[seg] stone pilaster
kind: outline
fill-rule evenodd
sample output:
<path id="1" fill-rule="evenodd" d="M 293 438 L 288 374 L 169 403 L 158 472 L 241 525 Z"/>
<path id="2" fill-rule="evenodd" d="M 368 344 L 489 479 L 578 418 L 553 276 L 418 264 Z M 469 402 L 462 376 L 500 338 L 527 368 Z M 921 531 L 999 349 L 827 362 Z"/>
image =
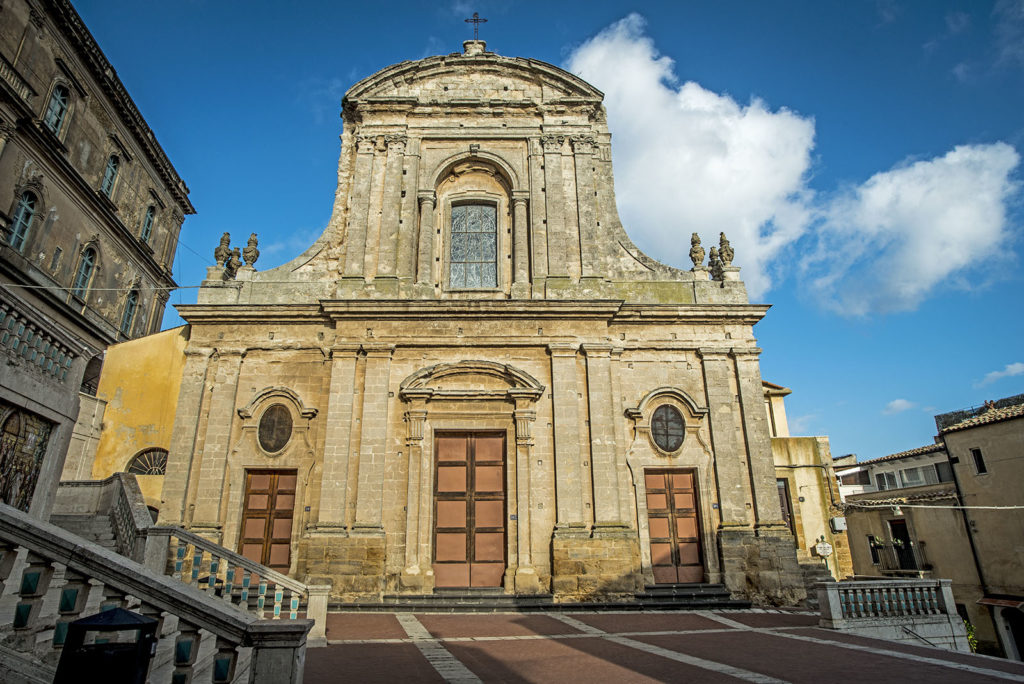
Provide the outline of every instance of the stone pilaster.
<path id="1" fill-rule="evenodd" d="M 1 120 L 0 121 L 0 154 L 1 156 L 9 140 L 13 138 L 16 128 L 14 124 Z"/>
<path id="2" fill-rule="evenodd" d="M 549 275 L 556 276 L 568 276 L 566 229 L 565 224 L 565 199 L 563 190 L 562 147 L 565 136 L 557 135 L 544 135 L 541 139 L 544 151 L 544 174 L 547 232 Z"/>
<path id="3" fill-rule="evenodd" d="M 764 408 L 764 393 L 758 358 L 761 349 L 752 349 L 747 351 L 734 350 L 734 354 L 743 422 L 743 429 L 746 439 L 748 466 L 755 518 L 756 528 L 773 527 L 782 530 L 788 529 L 782 518 L 766 412 Z"/>
<path id="4" fill-rule="evenodd" d="M 405 443 L 408 456 L 408 464 L 405 566 L 402 582 L 405 587 L 429 590 L 424 585 L 430 569 L 429 547 L 430 509 L 431 500 L 429 495 L 430 467 L 429 450 L 424 448 L 424 431 L 427 414 L 425 398 L 411 401 L 405 413 L 406 433 Z"/>
<path id="5" fill-rule="evenodd" d="M 592 252 L 596 247 L 604 242 L 599 236 L 596 223 L 597 205 L 593 168 L 594 137 L 589 135 L 573 135 L 571 139 L 573 151 L 576 176 L 577 204 L 580 243 L 585 253 L 582 254 L 582 277 L 599 277 L 606 274 L 601 271 L 595 272 L 593 268 L 600 267 L 598 255 Z"/>
<path id="6" fill-rule="evenodd" d="M 418 195 L 420 214 L 418 248 L 417 285 L 432 288 L 433 284 L 433 252 L 435 224 L 434 216 L 436 197 L 433 190 L 421 191 Z"/>
<path id="7" fill-rule="evenodd" d="M 547 230 L 545 212 L 546 203 L 544 200 L 544 165 L 543 146 L 537 138 L 530 143 L 531 151 L 529 159 L 530 187 L 530 195 L 533 200 L 530 213 L 531 223 L 531 238 L 530 245 L 532 249 L 531 260 L 533 285 L 532 297 L 543 297 L 543 280 L 548 272 Z"/>
<path id="8" fill-rule="evenodd" d="M 514 418 L 515 424 L 516 505 L 517 511 L 516 529 L 517 543 L 517 559 L 514 577 L 514 589 L 517 594 L 541 593 L 542 589 L 533 561 L 531 516 L 532 510 L 532 469 L 534 443 L 532 429 L 536 419 L 536 412 L 532 406 L 537 396 L 532 392 L 517 392 L 513 389 L 511 393 L 515 402 Z"/>
<path id="9" fill-rule="evenodd" d="M 361 441 L 356 496 L 356 516 L 351 533 L 356 534 L 383 535 L 382 520 L 383 492 L 383 473 L 386 456 L 386 442 L 389 380 L 391 358 L 395 348 L 392 344 L 362 344 L 365 357 L 364 395 L 361 422 Z"/>
<path id="10" fill-rule="evenodd" d="M 418 140 L 411 139 L 406 147 L 404 158 L 401 195 L 401 211 L 399 219 L 398 252 L 398 277 L 404 280 L 415 278 L 417 241 L 417 208 L 418 200 L 416 191 L 420 157 L 418 153 Z"/>
<path id="11" fill-rule="evenodd" d="M 512 199 L 513 219 L 513 245 L 514 279 L 512 287 L 513 298 L 524 298 L 529 296 L 530 270 L 529 258 L 528 217 L 527 193 L 520 191 L 515 191 Z"/>
<path id="12" fill-rule="evenodd" d="M 347 278 L 364 278 L 364 261 L 366 254 L 367 230 L 369 214 L 370 186 L 375 155 L 375 141 L 371 138 L 358 136 L 356 142 L 357 147 L 351 208 L 345 238 L 345 263 L 343 275 Z"/>
<path id="13" fill-rule="evenodd" d="M 702 359 L 707 405 L 709 409 L 709 422 L 716 474 L 722 528 L 750 527 L 750 516 L 747 510 L 747 491 L 743 484 L 747 479 L 744 445 L 739 438 L 738 429 L 740 421 L 739 410 L 732 387 L 733 381 L 733 364 L 728 350 L 714 349 L 700 349 L 699 353 Z"/>
<path id="14" fill-rule="evenodd" d="M 386 136 L 387 158 L 384 175 L 383 199 L 379 244 L 377 251 L 375 272 L 377 278 L 387 278 L 396 277 L 399 257 L 399 244 L 402 178 L 407 138 L 403 135 Z"/>
<path id="15" fill-rule="evenodd" d="M 587 382 L 589 390 L 590 452 L 594 494 L 594 535 L 607 531 L 622 532 L 627 528 L 624 512 L 620 508 L 619 490 L 620 486 L 617 467 L 615 430 L 616 418 L 613 412 L 613 400 L 610 367 L 612 345 L 585 343 L 582 348 L 586 357 L 587 373 Z"/>
<path id="16" fill-rule="evenodd" d="M 235 415 L 239 372 L 244 355 L 244 350 L 218 350 L 218 355 L 209 405 L 207 426 L 199 475 L 195 514 L 191 526 L 195 532 L 206 535 L 220 543 L 222 538 L 221 502 L 226 496 L 225 479 L 230 442 Z"/>
<path id="17" fill-rule="evenodd" d="M 356 426 L 353 413 L 356 369 L 360 346 L 356 344 L 343 344 L 331 348 L 331 375 L 325 431 L 321 493 L 318 521 L 315 526 L 318 533 L 344 533 L 346 529 L 346 519 L 349 488 L 352 484 L 348 481 L 351 453 L 351 435 Z"/>
<path id="18" fill-rule="evenodd" d="M 162 495 L 159 521 L 163 524 L 182 524 L 185 520 L 185 504 L 194 462 L 199 424 L 204 400 L 211 349 L 186 349 L 185 362 L 176 408 Z"/>
<path id="19" fill-rule="evenodd" d="M 552 344 L 547 347 L 551 356 L 552 374 L 553 425 L 555 460 L 557 510 L 556 535 L 586 534 L 582 492 L 584 487 L 581 463 L 579 425 L 579 405 L 576 360 L 577 346 L 572 344 Z"/>

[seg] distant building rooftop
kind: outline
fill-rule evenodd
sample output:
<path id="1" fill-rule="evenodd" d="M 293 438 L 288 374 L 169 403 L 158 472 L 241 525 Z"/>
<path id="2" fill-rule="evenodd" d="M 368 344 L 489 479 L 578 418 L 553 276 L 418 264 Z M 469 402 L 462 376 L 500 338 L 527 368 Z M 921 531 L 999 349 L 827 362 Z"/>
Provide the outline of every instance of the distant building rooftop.
<path id="1" fill-rule="evenodd" d="M 944 434 L 978 426 L 1024 416 L 1024 401 L 1020 404 L 998 408 L 991 406 L 983 413 L 960 421 L 944 428 L 940 428 L 940 434 Z"/>
<path id="2" fill-rule="evenodd" d="M 974 426 L 1020 416 L 1020 410 L 1024 405 L 1024 393 L 985 403 L 983 406 L 958 410 L 936 415 L 935 422 L 939 434 L 955 430 L 964 429 Z M 981 417 L 995 410 L 1003 409 L 1017 407 L 1019 412 L 1008 415 L 999 413 L 981 422 L 968 422 L 972 419 Z"/>
<path id="3" fill-rule="evenodd" d="M 944 448 L 942 444 L 931 444 L 900 452 L 860 462 L 855 465 L 863 465 L 895 460 L 932 453 L 941 452 Z"/>

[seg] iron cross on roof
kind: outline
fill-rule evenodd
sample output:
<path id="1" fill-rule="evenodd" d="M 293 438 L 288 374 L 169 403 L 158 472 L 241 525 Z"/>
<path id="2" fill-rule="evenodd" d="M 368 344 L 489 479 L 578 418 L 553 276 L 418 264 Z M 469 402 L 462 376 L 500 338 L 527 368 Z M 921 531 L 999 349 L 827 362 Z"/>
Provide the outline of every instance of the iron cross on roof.
<path id="1" fill-rule="evenodd" d="M 472 17 L 464 20 L 467 23 L 474 23 L 474 42 L 479 40 L 478 30 L 479 28 L 479 24 L 489 21 L 485 18 L 480 18 L 478 13 L 475 11 Z"/>

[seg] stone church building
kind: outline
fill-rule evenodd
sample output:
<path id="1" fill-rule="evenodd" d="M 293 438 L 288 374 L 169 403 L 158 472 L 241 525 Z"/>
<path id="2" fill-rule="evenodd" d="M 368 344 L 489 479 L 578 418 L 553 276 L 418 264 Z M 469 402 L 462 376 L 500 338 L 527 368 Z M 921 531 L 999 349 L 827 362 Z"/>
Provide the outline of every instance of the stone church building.
<path id="1" fill-rule="evenodd" d="M 792 535 L 782 519 L 753 328 L 769 307 L 750 304 L 727 242 L 703 267 L 703 249 L 695 243 L 693 270 L 671 269 L 640 252 L 621 226 L 615 203 L 610 140 L 601 91 L 549 63 L 488 53 L 481 41 L 466 41 L 463 52 L 393 65 L 354 85 L 345 96 L 337 193 L 329 226 L 310 250 L 280 268 L 255 271 L 255 252 L 221 249 L 195 304 L 178 308 L 191 327 L 161 503 L 161 523 L 178 523 L 300 578 L 331 581 L 335 597 L 428 592 L 443 588 L 494 587 L 511 594 L 553 593 L 557 599 L 627 596 L 649 584 L 697 582 L 724 583 L 732 592 L 760 602 L 793 603 L 804 596 Z"/>

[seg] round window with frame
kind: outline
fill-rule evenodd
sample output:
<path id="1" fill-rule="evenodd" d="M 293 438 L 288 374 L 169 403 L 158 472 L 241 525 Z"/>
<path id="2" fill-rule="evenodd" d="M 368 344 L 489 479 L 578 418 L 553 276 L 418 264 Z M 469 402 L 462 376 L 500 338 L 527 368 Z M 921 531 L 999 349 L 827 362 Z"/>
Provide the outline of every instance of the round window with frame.
<path id="1" fill-rule="evenodd" d="M 677 452 L 683 445 L 685 434 L 685 422 L 681 413 L 676 407 L 670 404 L 662 404 L 656 408 L 652 415 L 650 427 L 652 440 L 659 450 L 669 454 Z"/>
<path id="2" fill-rule="evenodd" d="M 258 441 L 261 448 L 269 454 L 276 454 L 285 448 L 291 439 L 293 431 L 293 420 L 291 412 L 284 404 L 278 403 L 272 405 L 263 412 L 258 425 Z"/>

